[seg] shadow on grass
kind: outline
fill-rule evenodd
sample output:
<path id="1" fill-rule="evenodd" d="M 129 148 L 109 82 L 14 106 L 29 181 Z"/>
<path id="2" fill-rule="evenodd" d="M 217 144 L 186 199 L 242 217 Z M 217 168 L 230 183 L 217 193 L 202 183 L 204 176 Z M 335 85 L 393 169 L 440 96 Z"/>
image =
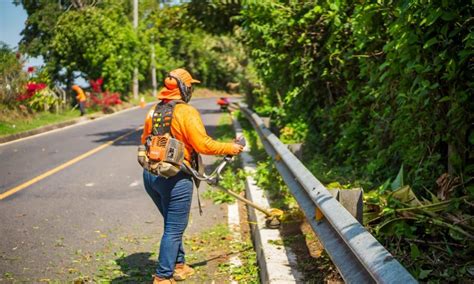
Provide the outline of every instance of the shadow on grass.
<path id="1" fill-rule="evenodd" d="M 135 253 L 122 258 L 117 259 L 116 262 L 120 267 L 121 271 L 127 275 L 119 277 L 112 280 L 111 283 L 152 283 L 152 276 L 155 272 L 155 269 L 158 263 L 154 260 L 150 260 L 151 253 L 145 252 Z"/>
<path id="2" fill-rule="evenodd" d="M 111 283 L 151 283 L 157 266 L 157 261 L 149 258 L 153 255 L 148 252 L 140 252 L 116 259 L 116 263 L 120 266 L 120 270 L 126 275 L 112 279 Z M 249 247 L 235 252 L 222 254 L 202 260 L 197 260 L 194 262 L 187 264 L 196 269 L 200 267 L 207 267 L 210 262 L 226 259 L 233 255 L 238 255 L 251 249 L 251 247 Z"/>

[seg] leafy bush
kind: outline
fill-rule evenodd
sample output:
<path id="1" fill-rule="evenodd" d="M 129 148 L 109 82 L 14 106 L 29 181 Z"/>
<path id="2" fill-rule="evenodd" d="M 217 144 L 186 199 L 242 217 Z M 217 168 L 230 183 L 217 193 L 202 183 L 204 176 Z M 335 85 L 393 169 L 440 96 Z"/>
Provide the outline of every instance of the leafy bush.
<path id="1" fill-rule="evenodd" d="M 209 33 L 195 20 L 186 5 L 176 5 L 155 10 L 144 20 L 148 27 L 143 33 L 146 40 L 153 38 L 157 60 L 156 65 L 158 81 L 164 78 L 167 72 L 175 68 L 184 67 L 189 70 L 192 75 L 201 81 L 202 85 L 210 88 L 223 90 L 232 85 L 241 87 L 238 83 L 244 80 L 245 72 L 245 67 L 248 62 L 248 58 L 242 45 L 235 37 L 225 34 L 218 35 Z"/>
<path id="2" fill-rule="evenodd" d="M 30 108 L 31 109 L 35 111 L 46 111 L 50 110 L 51 107 L 59 103 L 59 98 L 50 88 L 46 87 L 35 92 L 32 97 L 31 97 L 27 100 L 27 104 Z"/>
<path id="3" fill-rule="evenodd" d="M 20 54 L 14 52 L 4 43 L 0 42 L 0 103 L 7 105 L 14 105 L 16 100 L 17 94 L 24 92 L 25 85 L 28 78 L 27 73 L 22 70 L 23 63 Z"/>
<path id="4" fill-rule="evenodd" d="M 297 139 L 304 142 L 311 151 L 304 157 L 308 161 L 312 159 L 311 154 L 324 156 L 329 166 L 353 168 L 352 177 L 363 177 L 377 184 L 394 175 L 401 164 L 405 165 L 408 180 L 416 192 L 424 194 L 423 188 L 434 188 L 436 178 L 447 171 L 458 176 L 472 176 L 472 142 L 468 142 L 472 129 L 474 101 L 469 99 L 473 89 L 471 56 L 474 44 L 470 22 L 473 8 L 462 1 L 427 2 L 419 0 L 370 3 L 345 1 L 330 2 L 322 1 L 289 2 L 281 1 L 261 1 L 242 6 L 241 14 L 243 39 L 266 91 L 255 101 L 257 110 L 264 108 L 283 131 L 283 138 L 288 140 Z"/>
<path id="5" fill-rule="evenodd" d="M 57 95 L 44 83 L 37 83 L 32 81 L 26 84 L 26 90 L 24 93 L 17 95 L 16 99 L 18 102 L 25 103 L 31 110 L 36 111 L 47 111 L 53 106 L 59 103 L 59 99 Z"/>
<path id="6" fill-rule="evenodd" d="M 465 282 L 474 275 L 474 263 L 471 256 L 474 252 L 472 242 L 474 238 L 474 227 L 472 207 L 472 191 L 469 198 L 469 192 L 459 187 L 459 180 L 446 174 L 436 181 L 441 189 L 435 194 L 431 193 L 429 198 L 419 198 L 410 187 L 404 183 L 404 173 L 403 166 L 394 181 L 388 180 L 382 185 L 364 195 L 365 211 L 364 220 L 370 230 L 375 233 L 386 247 L 399 259 L 403 260 L 406 267 L 416 278 L 422 280 L 454 281 Z M 444 266 L 449 262 L 449 267 Z"/>
<path id="7" fill-rule="evenodd" d="M 79 71 L 86 77 L 97 78 L 104 77 L 104 86 L 109 90 L 122 92 L 128 89 L 133 70 L 137 62 L 140 63 L 142 53 L 137 52 L 138 39 L 128 19 L 122 14 L 121 10 L 112 5 L 107 8 L 90 7 L 79 11 L 69 11 L 62 14 L 59 19 L 54 30 L 54 35 L 50 44 L 50 52 L 55 59 L 47 64 L 60 64 L 69 70 Z"/>

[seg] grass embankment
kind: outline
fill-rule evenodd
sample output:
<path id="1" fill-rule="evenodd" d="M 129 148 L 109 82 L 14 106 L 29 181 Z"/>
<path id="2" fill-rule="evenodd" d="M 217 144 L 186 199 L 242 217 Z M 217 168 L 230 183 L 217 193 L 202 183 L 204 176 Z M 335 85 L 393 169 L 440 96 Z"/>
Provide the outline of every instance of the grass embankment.
<path id="1" fill-rule="evenodd" d="M 224 170 L 222 174 L 222 178 L 220 181 L 220 185 L 235 192 L 239 193 L 244 190 L 245 175 L 244 171 L 240 167 L 241 163 L 239 157 L 236 157 Z M 216 137 L 216 140 L 222 142 L 227 142 L 232 141 L 235 137 L 235 133 L 232 124 L 232 120 L 231 116 L 227 114 L 221 116 L 214 134 L 213 136 Z M 214 203 L 218 204 L 235 202 L 235 198 L 215 188 L 210 187 L 203 194 L 204 198 L 212 199 Z M 215 166 L 221 162 L 219 158 L 216 162 Z"/>
<path id="2" fill-rule="evenodd" d="M 64 110 L 57 113 L 53 112 L 43 112 L 31 113 L 27 111 L 21 111 L 20 109 L 12 110 L 4 108 L 0 109 L 0 137 L 19 133 L 54 124 L 60 123 L 80 117 L 79 109 L 77 108 Z M 128 102 L 124 102 L 120 105 L 116 105 L 109 109 L 113 112 L 119 111 L 128 108 L 139 105 L 142 96 L 144 99 L 145 103 L 153 102 L 157 100 L 147 92 L 138 97 L 138 99 L 132 99 Z M 86 115 L 89 117 L 94 117 L 102 115 L 102 111 L 97 108 L 86 108 Z"/>
<path id="3" fill-rule="evenodd" d="M 37 113 L 33 115 L 29 114 L 12 113 L 12 112 L 7 113 L 0 116 L 0 136 L 10 135 L 30 130 L 44 126 L 58 123 L 78 118 L 80 114 L 78 110 L 68 110 L 57 114 L 55 113 L 45 112 Z"/>

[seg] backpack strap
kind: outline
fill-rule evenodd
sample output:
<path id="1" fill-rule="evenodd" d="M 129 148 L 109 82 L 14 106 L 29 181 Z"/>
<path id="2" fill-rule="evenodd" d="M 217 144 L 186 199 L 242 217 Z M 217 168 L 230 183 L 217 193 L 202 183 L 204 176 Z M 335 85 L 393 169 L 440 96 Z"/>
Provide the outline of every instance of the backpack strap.
<path id="1" fill-rule="evenodd" d="M 173 136 L 171 133 L 171 126 L 174 108 L 178 104 L 185 102 L 178 100 L 174 100 L 169 102 L 165 103 L 163 101 L 157 104 L 153 113 L 152 120 L 152 135 L 157 136 L 161 136 L 167 133 Z"/>

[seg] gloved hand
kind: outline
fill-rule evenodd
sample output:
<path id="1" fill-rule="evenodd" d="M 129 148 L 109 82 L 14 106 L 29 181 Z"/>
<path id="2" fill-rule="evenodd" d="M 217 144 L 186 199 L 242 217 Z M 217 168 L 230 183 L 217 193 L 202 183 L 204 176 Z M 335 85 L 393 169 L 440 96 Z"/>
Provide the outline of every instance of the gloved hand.
<path id="1" fill-rule="evenodd" d="M 233 144 L 232 155 L 237 155 L 241 153 L 243 151 L 244 147 L 245 146 L 235 143 Z"/>
<path id="2" fill-rule="evenodd" d="M 237 155 L 241 153 L 243 150 L 246 144 L 245 138 L 242 136 L 240 137 L 236 137 L 238 138 L 234 139 L 233 150 L 233 155 Z"/>

